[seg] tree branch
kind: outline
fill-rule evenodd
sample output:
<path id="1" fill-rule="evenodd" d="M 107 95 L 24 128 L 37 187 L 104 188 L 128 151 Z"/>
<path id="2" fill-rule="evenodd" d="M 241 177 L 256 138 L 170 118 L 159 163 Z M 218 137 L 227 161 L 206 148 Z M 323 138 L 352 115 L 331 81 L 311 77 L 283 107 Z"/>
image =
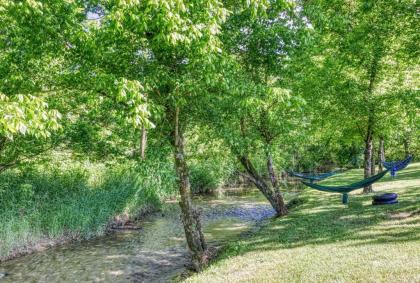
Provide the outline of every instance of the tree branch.
<path id="1" fill-rule="evenodd" d="M 256 181 L 254 177 L 253 177 L 248 174 L 241 172 L 239 172 L 239 176 L 240 175 L 245 178 L 249 180 L 253 183 L 256 184 L 257 181 Z"/>

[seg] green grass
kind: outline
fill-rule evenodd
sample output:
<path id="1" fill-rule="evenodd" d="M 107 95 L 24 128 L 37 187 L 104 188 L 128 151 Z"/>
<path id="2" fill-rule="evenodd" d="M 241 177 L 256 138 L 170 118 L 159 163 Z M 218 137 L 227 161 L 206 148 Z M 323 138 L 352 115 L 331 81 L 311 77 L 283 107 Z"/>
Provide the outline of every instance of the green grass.
<path id="1" fill-rule="evenodd" d="M 20 171 L 11 171 L 0 175 L 0 260 L 47 245 L 71 239 L 82 239 L 102 235 L 106 230 L 107 224 L 117 216 L 128 218 L 137 214 L 142 210 L 147 210 L 160 205 L 161 201 L 174 193 L 174 176 L 171 164 L 152 163 L 139 166 L 120 166 L 116 168 L 106 168 L 100 165 L 70 163 L 66 164 L 61 163 L 40 167 L 36 169 Z"/>
<path id="2" fill-rule="evenodd" d="M 374 190 L 381 192 L 397 192 L 399 196 L 399 205 L 371 206 L 371 195 L 363 195 L 360 190 L 350 194 L 350 202 L 348 206 L 341 205 L 340 195 L 305 189 L 301 196 L 306 202 L 292 210 L 288 216 L 270 221 L 260 230 L 253 235 L 238 242 L 230 244 L 211 266 L 201 273 L 189 278 L 186 282 L 420 282 L 420 163 L 416 163 L 399 173 L 395 180 L 387 177 L 374 185 Z M 327 184 L 335 184 L 352 182 L 362 178 L 362 170 L 352 170 L 323 182 Z"/>

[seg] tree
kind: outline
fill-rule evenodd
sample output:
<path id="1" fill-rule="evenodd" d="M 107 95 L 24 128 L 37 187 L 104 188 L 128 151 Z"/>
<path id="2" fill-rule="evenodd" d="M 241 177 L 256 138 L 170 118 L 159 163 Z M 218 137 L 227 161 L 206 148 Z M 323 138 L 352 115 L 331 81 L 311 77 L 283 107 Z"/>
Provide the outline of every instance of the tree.
<path id="1" fill-rule="evenodd" d="M 188 110 L 192 97 L 202 94 L 197 78 L 205 77 L 202 65 L 212 66 L 210 55 L 221 51 L 218 38 L 221 23 L 226 19 L 228 13 L 224 3 L 216 0 L 202 1 L 96 1 L 30 1 L 6 1 L 1 7 L 1 21 L 14 28 L 0 34 L 3 53 L 0 58 L 3 62 L 1 72 L 7 79 L 0 90 L 8 96 L 1 96 L 2 100 L 10 104 L 14 94 L 44 94 L 38 99 L 45 98 L 48 92 L 60 107 L 69 111 L 66 115 L 81 122 L 100 121 L 99 125 L 89 125 L 89 135 L 101 132 L 100 125 L 106 125 L 108 130 L 115 131 L 115 127 L 133 127 L 138 130 L 152 128 L 159 123 L 159 131 L 172 146 L 181 198 L 180 204 L 187 242 L 193 256 L 193 267 L 198 270 L 206 262 L 206 248 L 197 211 L 193 208 L 190 195 L 188 170 L 184 153 L 184 134 L 189 122 Z M 19 119 L 12 128 L 10 121 L 5 121 L 1 134 L 8 136 L 13 132 L 32 132 L 36 135 L 49 135 L 45 129 L 59 127 L 53 116 L 60 117 L 57 111 L 48 111 L 42 101 L 32 106 L 39 108 L 33 114 L 26 110 L 32 120 L 26 120 L 29 127 Z M 244 1 L 240 6 L 259 10 L 259 1 Z M 17 96 L 18 100 L 25 102 L 25 108 L 30 109 L 29 100 Z M 35 120 L 42 120 L 39 127 L 33 125 Z M 16 62 L 20 62 L 23 68 L 14 68 Z M 69 102 L 72 107 L 67 108 L 63 100 Z M 4 139 L 1 135 L 1 145 L 4 146 Z M 213 65 L 209 70 L 218 71 Z M 77 123 L 70 131 L 77 130 Z M 63 94 L 75 96 L 70 99 Z M 67 120 L 61 124 L 71 123 Z M 18 79 L 19 83 L 12 81 Z"/>
<path id="2" fill-rule="evenodd" d="M 378 120 L 382 113 L 384 102 L 396 102 L 386 99 L 386 95 L 391 95 L 400 84 L 394 85 L 386 84 L 395 77 L 399 77 L 407 66 L 406 61 L 412 54 L 411 46 L 416 22 L 415 16 L 416 12 L 415 3 L 411 1 L 353 1 L 351 5 L 343 1 L 313 1 L 304 3 L 304 10 L 319 39 L 317 46 L 318 54 L 311 59 L 317 61 L 317 66 L 324 69 L 323 76 L 315 80 L 319 82 L 317 90 L 322 92 L 322 100 L 325 105 L 333 105 L 343 120 L 347 119 L 352 121 L 354 127 L 359 128 L 364 140 L 364 177 L 368 177 L 372 174 L 373 144 L 374 135 L 378 130 Z M 369 186 L 364 188 L 364 192 L 369 192 L 373 189 Z"/>
<path id="3" fill-rule="evenodd" d="M 220 63 L 224 66 L 223 81 L 225 89 L 220 91 L 225 94 L 223 101 L 217 101 L 218 105 L 212 104 L 212 108 L 217 109 L 221 113 L 212 113 L 213 118 L 206 118 L 218 125 L 216 129 L 229 146 L 246 172 L 246 176 L 250 179 L 269 201 L 279 217 L 288 213 L 280 189 L 280 185 L 275 168 L 272 154 L 280 139 L 288 135 L 298 119 L 300 105 L 302 101 L 298 97 L 291 96 L 287 90 L 282 88 L 284 84 L 282 77 L 286 71 L 288 60 L 299 44 L 299 38 L 298 34 L 303 27 L 303 23 L 293 4 L 286 2 L 276 2 L 266 6 L 265 12 L 255 15 L 248 10 L 240 11 L 231 16 L 223 27 L 222 40 L 228 55 Z M 251 156 L 257 159 L 262 155 L 265 162 L 265 171 L 271 182 L 267 183 L 255 164 Z"/>
<path id="4" fill-rule="evenodd" d="M 91 8 L 101 16 L 97 20 L 86 24 L 86 31 L 77 42 L 73 43 L 72 53 L 78 69 L 71 75 L 82 77 L 88 93 L 93 93 L 105 101 L 115 99 L 116 92 L 118 109 L 111 109 L 110 113 L 120 114 L 138 128 L 151 128 L 154 123 L 163 136 L 172 146 L 179 187 L 181 214 L 188 245 L 192 253 L 194 269 L 199 270 L 206 261 L 206 246 L 202 232 L 198 210 L 193 207 L 190 195 L 189 173 L 185 155 L 185 132 L 191 120 L 190 109 L 196 107 L 206 107 L 202 105 L 194 105 L 196 96 L 204 96 L 203 83 L 214 73 L 220 71 L 211 61 L 212 55 L 221 51 L 218 38 L 220 26 L 229 13 L 222 3 L 215 0 L 201 2 L 191 1 L 127 1 L 123 2 L 99 1 Z M 120 86 L 116 91 L 115 84 Z"/>
<path id="5" fill-rule="evenodd" d="M 1 25 L 0 40 L 0 166 L 0 172 L 24 162 L 49 148 L 49 144 L 52 133 L 59 129 L 61 116 L 57 97 L 61 94 L 53 88 L 61 70 L 61 65 L 64 61 L 64 54 L 67 48 L 66 38 L 71 36 L 72 28 L 83 15 L 75 9 L 76 5 L 72 2 L 52 1 L 45 3 L 37 1 L 1 1 L 0 6 L 0 21 Z"/>
<path id="6" fill-rule="evenodd" d="M 274 168 L 273 153 L 278 152 L 277 148 L 282 147 L 282 142 L 289 135 L 301 116 L 300 107 L 302 101 L 297 97 L 291 96 L 286 90 L 270 85 L 253 83 L 235 60 L 232 61 L 228 58 L 220 58 L 219 65 L 223 67 L 223 72 L 219 77 L 212 80 L 214 85 L 210 90 L 219 95 L 201 97 L 204 101 L 199 103 L 209 106 L 198 112 L 203 124 L 207 125 L 217 137 L 223 140 L 245 171 L 245 176 L 258 188 L 271 204 L 279 217 L 288 213 L 280 189 L 280 183 Z M 270 181 L 268 184 L 264 176 L 269 176 Z"/>

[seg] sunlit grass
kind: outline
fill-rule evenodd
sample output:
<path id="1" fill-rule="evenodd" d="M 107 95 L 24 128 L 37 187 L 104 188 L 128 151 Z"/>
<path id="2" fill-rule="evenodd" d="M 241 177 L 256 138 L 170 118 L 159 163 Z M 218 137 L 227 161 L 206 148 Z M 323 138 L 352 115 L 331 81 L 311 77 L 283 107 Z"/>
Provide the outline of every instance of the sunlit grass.
<path id="1" fill-rule="evenodd" d="M 360 190 L 351 193 L 348 206 L 342 205 L 339 194 L 321 192 L 307 188 L 301 195 L 307 201 L 291 211 L 287 217 L 272 220 L 255 234 L 236 243 L 231 243 L 215 262 L 203 272 L 186 280 L 190 282 L 420 282 L 420 163 L 416 163 L 399 173 L 395 180 L 387 176 L 373 186 L 376 192 L 396 192 L 399 196 L 399 205 L 371 206 L 371 195 L 363 195 Z M 351 170 L 323 182 L 325 184 L 343 184 L 357 181 L 363 178 L 363 170 Z"/>

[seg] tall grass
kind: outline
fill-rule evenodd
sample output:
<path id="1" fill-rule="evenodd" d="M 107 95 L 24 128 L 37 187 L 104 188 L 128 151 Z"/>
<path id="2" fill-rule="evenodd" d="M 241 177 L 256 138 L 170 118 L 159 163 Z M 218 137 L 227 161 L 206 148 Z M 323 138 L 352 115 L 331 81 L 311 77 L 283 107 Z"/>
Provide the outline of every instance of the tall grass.
<path id="1" fill-rule="evenodd" d="M 107 168 L 102 165 L 87 164 L 52 164 L 30 169 L 6 172 L 0 176 L 0 259 L 9 257 L 14 253 L 23 251 L 27 248 L 46 240 L 51 241 L 74 238 L 87 238 L 103 234 L 106 230 L 107 224 L 117 215 L 122 214 L 133 216 L 141 210 L 159 206 L 162 200 L 174 194 L 174 174 L 171 164 L 149 162 L 138 165 L 126 165 L 115 168 Z"/>

